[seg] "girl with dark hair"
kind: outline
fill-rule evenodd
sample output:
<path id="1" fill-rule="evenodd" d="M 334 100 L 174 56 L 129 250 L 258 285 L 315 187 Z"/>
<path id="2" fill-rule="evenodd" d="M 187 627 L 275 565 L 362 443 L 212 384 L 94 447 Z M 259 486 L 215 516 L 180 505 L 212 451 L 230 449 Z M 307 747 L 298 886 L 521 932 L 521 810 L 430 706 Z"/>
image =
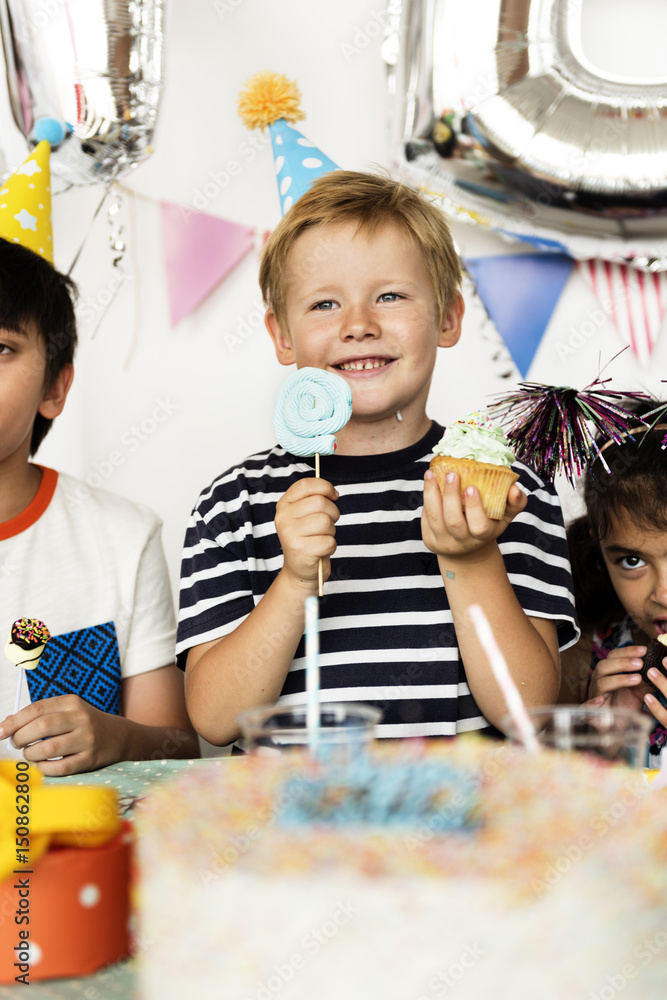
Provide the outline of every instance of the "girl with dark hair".
<path id="1" fill-rule="evenodd" d="M 560 702 L 582 702 L 650 713 L 656 722 L 651 738 L 650 763 L 655 767 L 667 738 L 667 675 L 661 666 L 663 653 L 667 661 L 667 644 L 662 651 L 656 640 L 667 632 L 667 420 L 653 416 L 650 429 L 640 423 L 630 428 L 619 443 L 609 441 L 600 447 L 601 453 L 589 466 L 582 480 L 586 514 L 572 522 L 567 529 L 576 605 L 582 632 L 582 640 L 562 654 L 562 680 Z M 653 399 L 636 408 L 638 418 L 661 405 Z M 645 655 L 653 647 L 659 651 L 652 666 Z"/>

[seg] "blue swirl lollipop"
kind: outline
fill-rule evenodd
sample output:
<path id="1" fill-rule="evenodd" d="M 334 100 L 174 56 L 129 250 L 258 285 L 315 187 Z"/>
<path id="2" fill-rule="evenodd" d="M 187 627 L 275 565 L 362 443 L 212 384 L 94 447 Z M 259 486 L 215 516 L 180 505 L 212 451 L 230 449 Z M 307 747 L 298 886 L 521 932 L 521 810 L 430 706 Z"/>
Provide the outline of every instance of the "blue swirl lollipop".
<path id="1" fill-rule="evenodd" d="M 305 367 L 294 372 L 285 380 L 278 395 L 274 415 L 274 431 L 279 444 L 287 451 L 299 457 L 307 457 L 315 455 L 333 455 L 336 445 L 336 435 L 350 419 L 352 411 L 352 395 L 348 384 L 342 377 L 317 368 Z"/>

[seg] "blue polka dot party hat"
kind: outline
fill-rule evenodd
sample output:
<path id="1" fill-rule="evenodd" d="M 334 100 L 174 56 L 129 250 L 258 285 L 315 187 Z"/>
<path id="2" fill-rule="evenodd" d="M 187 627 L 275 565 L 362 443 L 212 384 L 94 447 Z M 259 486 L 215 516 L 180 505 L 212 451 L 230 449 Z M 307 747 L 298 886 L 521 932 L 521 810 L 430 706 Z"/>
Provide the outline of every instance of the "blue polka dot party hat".
<path id="1" fill-rule="evenodd" d="M 9 242 L 19 243 L 53 263 L 53 252 L 51 208 L 50 145 L 48 141 L 42 140 L 27 158 L 0 188 L 0 236 Z"/>
<path id="2" fill-rule="evenodd" d="M 272 145 L 281 206 L 283 215 L 306 192 L 317 177 L 341 168 L 291 125 L 305 117 L 299 106 L 301 94 L 296 84 L 283 75 L 263 70 L 248 80 L 238 99 L 238 110 L 241 118 L 248 128 L 269 128 Z"/>

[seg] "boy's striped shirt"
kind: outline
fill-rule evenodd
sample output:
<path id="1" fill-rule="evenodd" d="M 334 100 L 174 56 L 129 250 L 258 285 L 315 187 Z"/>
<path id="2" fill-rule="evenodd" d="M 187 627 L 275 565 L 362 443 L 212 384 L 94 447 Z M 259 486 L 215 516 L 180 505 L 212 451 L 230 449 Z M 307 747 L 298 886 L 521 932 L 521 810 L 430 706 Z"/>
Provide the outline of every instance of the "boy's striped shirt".
<path id="1" fill-rule="evenodd" d="M 339 490 L 336 549 L 320 603 L 320 658 L 322 701 L 365 701 L 381 708 L 384 716 L 377 732 L 380 737 L 441 736 L 472 730 L 493 731 L 469 691 L 437 558 L 425 547 L 421 533 L 424 473 L 444 429 L 435 422 L 425 438 L 409 448 L 384 455 L 321 457 L 321 474 Z M 187 529 L 182 562 L 177 654 L 183 668 L 189 648 L 231 633 L 261 599 L 282 566 L 282 550 L 273 524 L 276 503 L 294 481 L 314 474 L 314 459 L 299 459 L 277 446 L 224 473 L 199 497 Z M 578 637 L 566 543 L 559 500 L 553 488 L 545 486 L 532 470 L 517 462 L 520 486 L 529 494 L 527 508 L 506 529 L 499 541 L 511 584 L 527 614 L 555 620 L 562 649 Z M 305 649 L 301 639 L 279 700 L 286 705 L 303 701 L 305 686 Z M 268 647 L 277 637 L 265 636 Z"/>

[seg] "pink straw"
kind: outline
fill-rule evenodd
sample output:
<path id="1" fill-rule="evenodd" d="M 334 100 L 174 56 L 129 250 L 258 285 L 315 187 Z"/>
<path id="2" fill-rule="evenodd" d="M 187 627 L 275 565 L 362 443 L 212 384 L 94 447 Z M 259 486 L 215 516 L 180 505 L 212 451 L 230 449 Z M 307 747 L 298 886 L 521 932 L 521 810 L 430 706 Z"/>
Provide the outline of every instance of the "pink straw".
<path id="1" fill-rule="evenodd" d="M 489 661 L 493 673 L 505 699 L 509 713 L 516 727 L 518 735 L 528 752 L 535 753 L 540 750 L 534 727 L 529 717 L 524 703 L 513 679 L 487 619 L 480 605 L 472 605 L 469 609 L 469 614 L 477 633 L 479 641 Z"/>

